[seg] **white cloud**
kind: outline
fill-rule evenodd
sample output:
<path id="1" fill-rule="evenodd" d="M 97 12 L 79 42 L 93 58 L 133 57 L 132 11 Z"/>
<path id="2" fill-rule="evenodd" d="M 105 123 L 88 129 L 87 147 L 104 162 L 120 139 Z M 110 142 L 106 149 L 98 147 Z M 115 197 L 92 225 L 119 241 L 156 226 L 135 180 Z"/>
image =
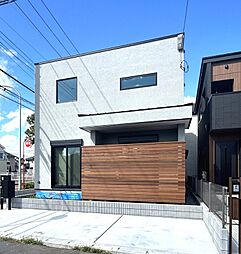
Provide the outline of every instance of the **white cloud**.
<path id="1" fill-rule="evenodd" d="M 16 156 L 19 156 L 19 137 L 14 135 L 5 135 L 1 137 L 0 138 L 0 144 L 4 146 L 5 147 L 5 151 L 10 153 Z M 28 148 L 25 145 L 24 152 L 24 157 L 27 158 L 33 156 L 34 156 L 34 144 L 32 147 Z M 21 149 L 23 149 L 23 135 L 22 138 L 22 142 Z M 21 156 L 23 156 L 23 151 L 21 151 Z"/>
<path id="2" fill-rule="evenodd" d="M 4 120 L 6 118 L 2 116 L 1 111 L 0 114 L 0 121 Z"/>
<path id="3" fill-rule="evenodd" d="M 12 111 L 8 113 L 6 117 L 11 120 L 2 125 L 1 131 L 4 132 L 9 133 L 14 131 L 19 128 L 19 109 L 15 110 L 17 111 Z M 31 110 L 24 108 L 22 108 L 21 113 L 21 125 L 22 129 L 26 129 L 28 126 L 27 121 L 26 123 L 27 116 L 31 115 L 33 113 Z"/>
<path id="4" fill-rule="evenodd" d="M 0 85 L 4 86 L 8 86 L 13 87 L 14 85 L 12 80 L 2 72 L 0 70 Z M 0 68 L 5 71 L 7 72 L 8 70 L 8 61 L 6 60 L 0 59 Z M 0 93 L 3 93 L 3 91 L 4 90 L 0 89 Z"/>
<path id="5" fill-rule="evenodd" d="M 196 98 L 191 96 L 185 96 L 184 99 L 184 103 L 195 103 Z"/>
<path id="6" fill-rule="evenodd" d="M 19 144 L 18 137 L 14 135 L 5 135 L 1 137 L 0 138 L 0 144 L 4 146 L 6 151 L 11 153 L 15 155 L 18 155 L 19 151 Z"/>
<path id="7" fill-rule="evenodd" d="M 8 56 L 13 58 L 13 57 L 17 56 L 17 52 L 16 51 L 12 49 L 6 50 L 5 49 L 1 47 L 0 49 L 4 54 L 8 55 Z"/>

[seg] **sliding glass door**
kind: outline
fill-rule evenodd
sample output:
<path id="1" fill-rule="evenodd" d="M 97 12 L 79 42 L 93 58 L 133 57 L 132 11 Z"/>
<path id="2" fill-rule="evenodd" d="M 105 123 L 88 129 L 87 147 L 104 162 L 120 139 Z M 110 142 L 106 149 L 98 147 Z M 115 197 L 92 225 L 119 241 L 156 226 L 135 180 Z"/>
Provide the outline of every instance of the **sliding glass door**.
<path id="1" fill-rule="evenodd" d="M 81 162 L 80 158 L 81 154 L 81 150 L 80 146 L 55 146 L 57 147 L 52 146 L 52 187 L 59 188 L 76 188 L 80 189 L 81 187 Z"/>

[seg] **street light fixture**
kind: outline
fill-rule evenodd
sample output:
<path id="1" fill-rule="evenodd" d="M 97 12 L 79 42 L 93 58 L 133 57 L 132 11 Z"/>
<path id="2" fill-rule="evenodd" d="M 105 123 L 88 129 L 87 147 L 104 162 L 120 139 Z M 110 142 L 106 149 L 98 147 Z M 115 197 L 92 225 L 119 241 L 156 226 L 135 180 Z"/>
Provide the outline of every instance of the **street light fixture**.
<path id="1" fill-rule="evenodd" d="M 0 85 L 0 87 L 2 87 L 4 91 L 8 88 L 13 89 L 18 93 L 19 101 L 19 162 L 18 160 L 19 168 L 19 176 L 18 189 L 21 190 L 21 95 L 19 91 L 19 90 L 14 87 L 13 87 L 6 85 Z"/>

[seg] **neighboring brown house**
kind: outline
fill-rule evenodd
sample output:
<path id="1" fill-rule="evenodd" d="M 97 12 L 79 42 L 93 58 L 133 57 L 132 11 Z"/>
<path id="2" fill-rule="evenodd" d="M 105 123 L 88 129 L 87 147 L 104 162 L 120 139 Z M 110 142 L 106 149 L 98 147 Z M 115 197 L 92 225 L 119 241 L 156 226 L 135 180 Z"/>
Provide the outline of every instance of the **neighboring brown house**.
<path id="1" fill-rule="evenodd" d="M 199 177 L 207 177 L 207 180 L 214 182 L 221 185 L 228 185 L 228 176 L 236 177 L 240 177 L 240 158 L 241 124 L 241 52 L 232 53 L 208 57 L 203 58 L 201 66 L 195 109 L 194 111 L 198 116 L 198 167 Z"/>

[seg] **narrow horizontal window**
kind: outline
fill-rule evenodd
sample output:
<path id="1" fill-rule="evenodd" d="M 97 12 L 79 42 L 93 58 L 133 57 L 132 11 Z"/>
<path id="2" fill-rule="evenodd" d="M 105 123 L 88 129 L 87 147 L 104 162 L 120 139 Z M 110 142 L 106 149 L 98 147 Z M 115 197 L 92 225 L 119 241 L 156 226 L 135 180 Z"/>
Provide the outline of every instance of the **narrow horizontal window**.
<path id="1" fill-rule="evenodd" d="M 151 74 L 147 74 L 135 76 L 122 78 L 120 80 L 120 89 L 123 90 L 137 88 L 143 87 L 156 86 L 157 84 L 157 73 L 149 73 Z"/>
<path id="2" fill-rule="evenodd" d="M 69 102 L 76 101 L 77 99 L 77 78 L 68 78 L 70 79 L 57 80 L 57 84 L 56 91 L 57 92 L 56 97 L 56 102 L 59 103 Z"/>

